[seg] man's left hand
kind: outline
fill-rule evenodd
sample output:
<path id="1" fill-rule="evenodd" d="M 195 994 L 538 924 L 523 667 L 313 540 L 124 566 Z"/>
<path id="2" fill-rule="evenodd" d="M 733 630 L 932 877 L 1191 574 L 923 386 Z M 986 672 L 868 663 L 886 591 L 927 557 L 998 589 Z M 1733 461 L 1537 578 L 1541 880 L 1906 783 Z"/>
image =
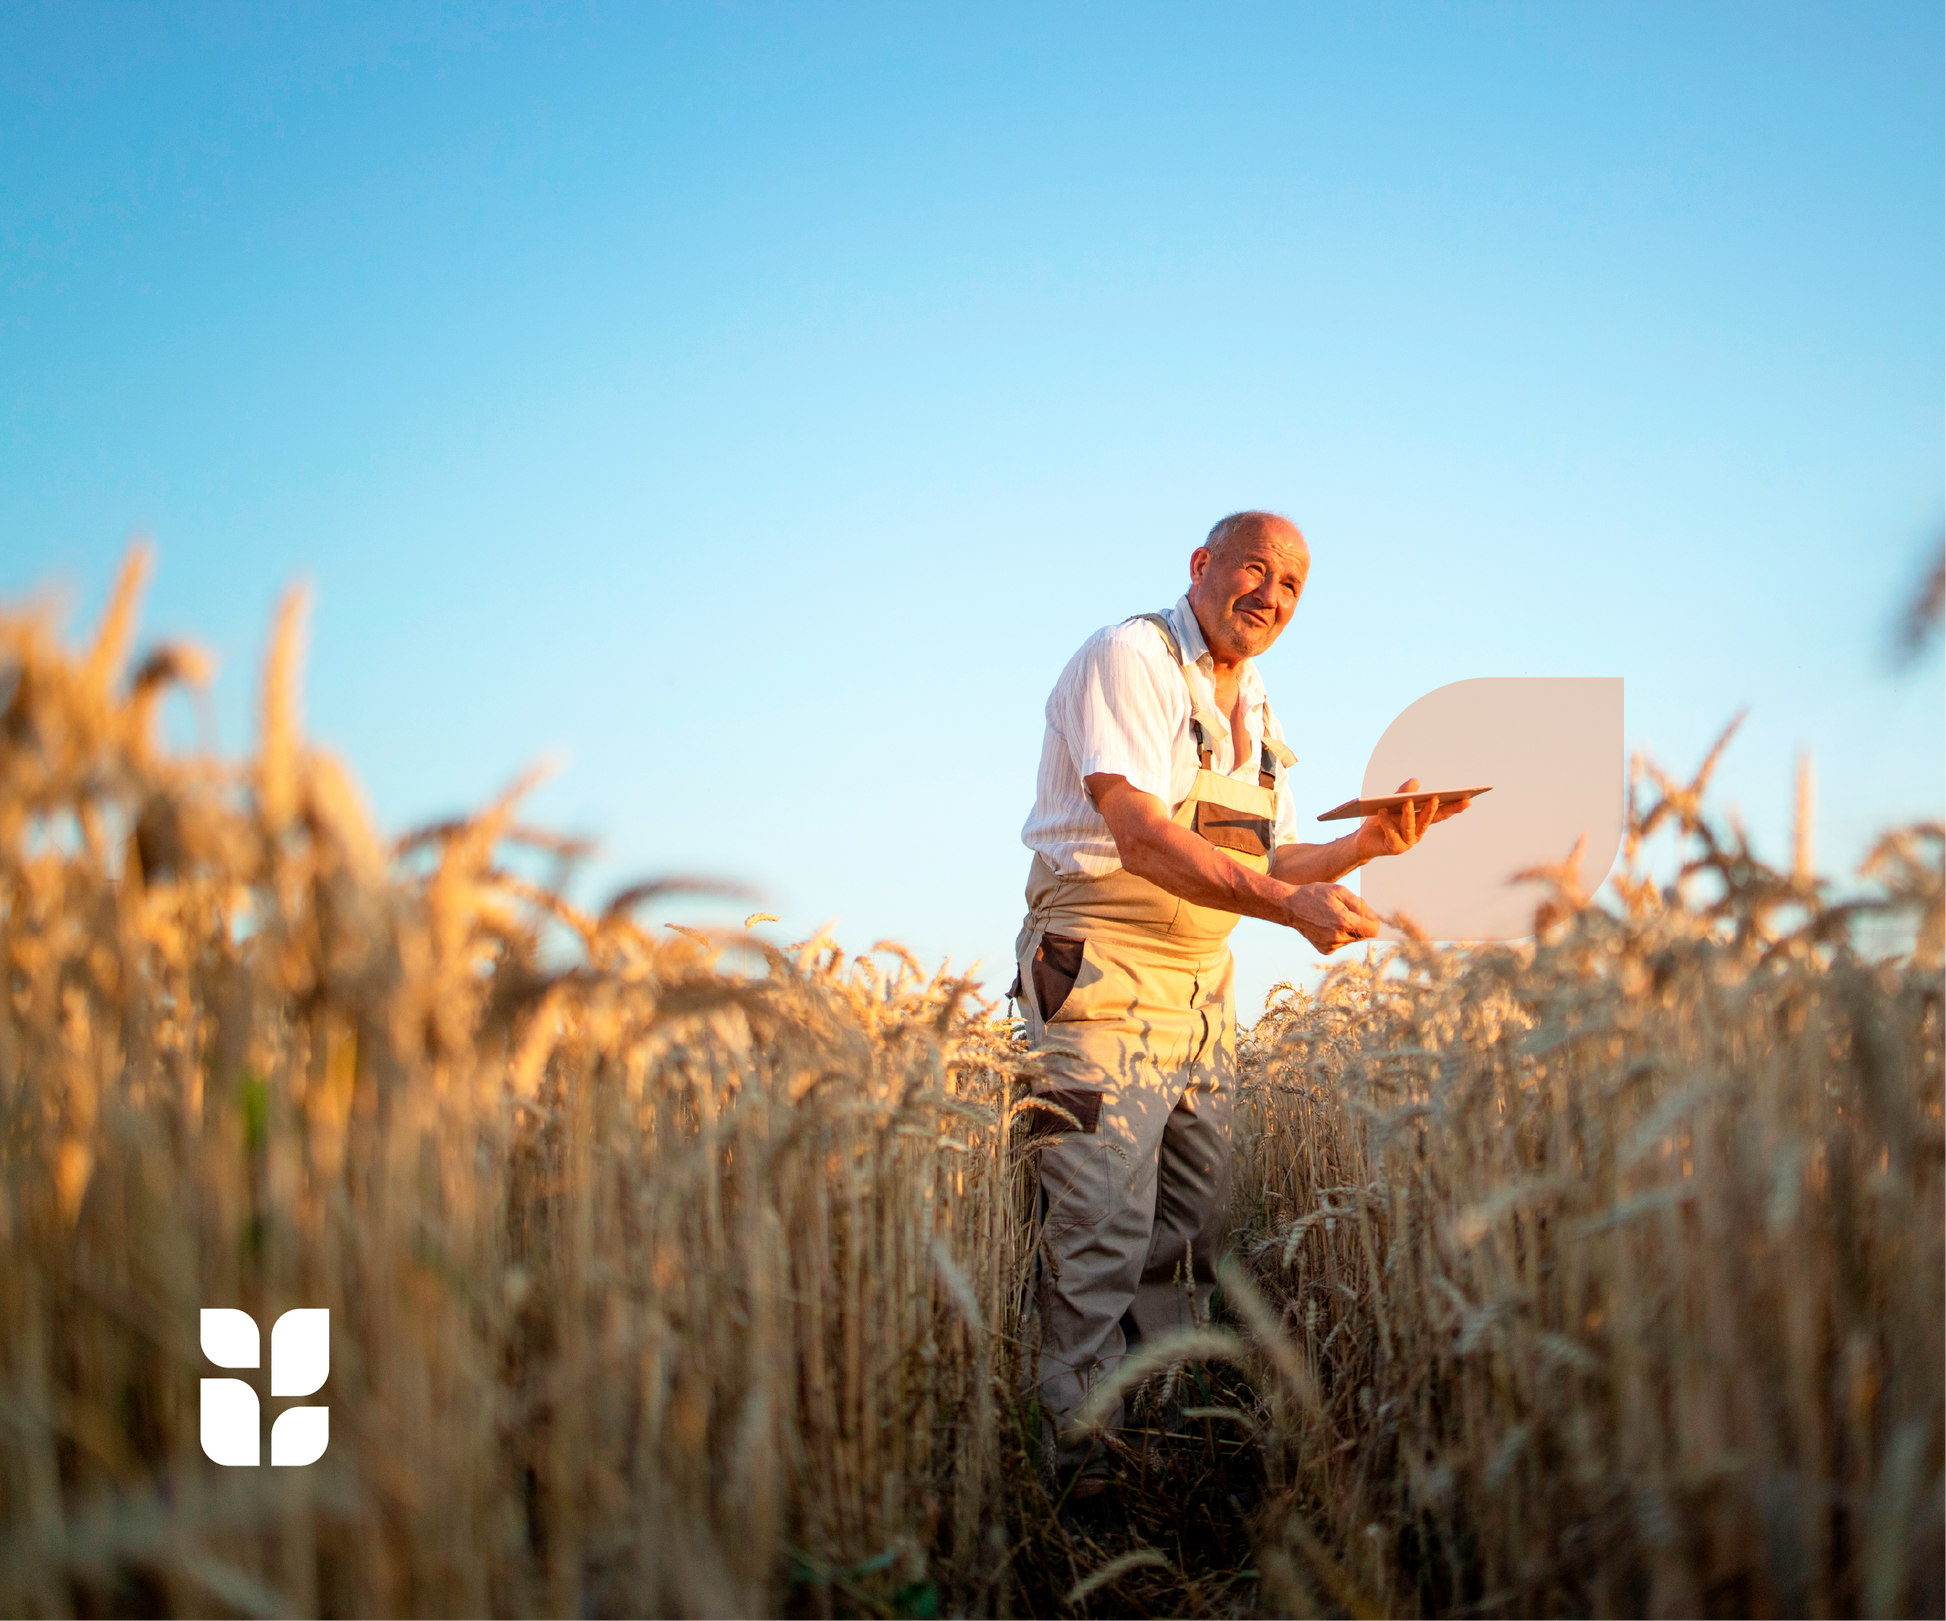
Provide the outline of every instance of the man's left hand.
<path id="1" fill-rule="evenodd" d="M 1427 829 L 1460 813 L 1471 805 L 1470 795 L 1447 802 L 1435 796 L 1379 812 L 1365 819 L 1355 836 L 1360 862 L 1383 856 L 1400 854 L 1415 847 Z M 1409 793 L 1419 789 L 1419 779 L 1414 777 L 1401 784 L 1396 792 Z"/>

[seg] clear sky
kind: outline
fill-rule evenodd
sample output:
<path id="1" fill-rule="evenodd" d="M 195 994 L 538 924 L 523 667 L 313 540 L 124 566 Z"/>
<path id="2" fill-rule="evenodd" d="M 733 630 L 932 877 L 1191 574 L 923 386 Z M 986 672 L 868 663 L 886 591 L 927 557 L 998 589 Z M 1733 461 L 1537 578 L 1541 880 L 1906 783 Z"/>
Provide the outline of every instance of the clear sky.
<path id="1" fill-rule="evenodd" d="M 1939 5 L 1683 5 L 1241 6 L 8 7 L 0 56 L 0 593 L 59 584 L 85 626 L 132 528 L 158 541 L 149 630 L 197 635 L 224 660 L 215 707 L 225 748 L 246 743 L 265 625 L 287 581 L 315 584 L 308 713 L 394 829 L 477 802 L 543 753 L 565 759 L 533 814 L 603 840 L 589 891 L 653 872 L 724 872 L 759 886 L 789 939 L 831 918 L 849 945 L 891 936 L 1006 977 L 1027 858 L 1021 846 L 1048 685 L 1092 628 L 1174 600 L 1196 539 L 1226 510 L 1265 504 L 1297 519 L 1314 548 L 1312 585 L 1263 672 L 1294 745 L 1304 819 L 1352 794 L 1385 723 L 1429 688 L 1472 675 L 1623 675 L 1629 742 L 1687 770 L 1738 706 L 1754 712 L 1720 779 L 1761 843 L 1782 854 L 1796 750 L 1813 750 L 1821 778 L 1820 857 L 1842 869 L 1884 823 L 1941 810 L 1946 771 L 1940 654 L 1894 675 L 1883 646 L 1942 521 L 1942 25 Z M 1317 961 L 1296 937 L 1247 923 L 1237 939 L 1246 996 Z"/>

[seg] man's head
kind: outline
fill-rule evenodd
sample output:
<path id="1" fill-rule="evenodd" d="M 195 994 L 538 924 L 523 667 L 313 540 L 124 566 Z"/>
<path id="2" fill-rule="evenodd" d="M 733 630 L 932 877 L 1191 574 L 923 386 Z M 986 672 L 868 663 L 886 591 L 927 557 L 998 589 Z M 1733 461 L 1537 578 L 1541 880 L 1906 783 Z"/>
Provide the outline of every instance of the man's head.
<path id="1" fill-rule="evenodd" d="M 1278 514 L 1248 510 L 1221 519 L 1192 555 L 1189 600 L 1211 650 L 1222 660 L 1232 661 L 1260 654 L 1275 641 L 1290 619 L 1308 576 L 1311 556 L 1299 529 Z"/>

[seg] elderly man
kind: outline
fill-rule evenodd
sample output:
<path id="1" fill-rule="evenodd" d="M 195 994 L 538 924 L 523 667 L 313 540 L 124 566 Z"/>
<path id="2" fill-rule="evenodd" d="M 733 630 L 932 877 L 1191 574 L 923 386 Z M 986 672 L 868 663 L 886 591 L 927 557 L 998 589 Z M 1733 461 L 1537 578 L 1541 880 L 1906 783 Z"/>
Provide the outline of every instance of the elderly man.
<path id="1" fill-rule="evenodd" d="M 1021 836 L 1033 853 L 1015 989 L 1049 1077 L 1035 1111 L 1044 1227 L 1039 1289 L 1041 1410 L 1058 1428 L 1134 1341 L 1188 1322 L 1206 1306 L 1226 1228 L 1235 1061 L 1233 963 L 1226 939 L 1242 914 L 1293 927 L 1323 953 L 1375 935 L 1380 919 L 1338 879 L 1371 859 L 1409 849 L 1427 827 L 1466 807 L 1435 802 L 1367 818 L 1354 833 L 1327 844 L 1298 843 L 1286 769 L 1294 763 L 1253 662 L 1288 625 L 1308 577 L 1310 554 L 1302 534 L 1285 518 L 1254 510 L 1223 518 L 1190 557 L 1190 589 L 1167 613 L 1145 614 L 1095 633 L 1066 665 L 1049 698 L 1035 805 Z M 1075 1500 L 1096 1496 L 1105 1484 L 1106 1462 L 1096 1449 L 1065 1442 L 1060 1455 Z"/>

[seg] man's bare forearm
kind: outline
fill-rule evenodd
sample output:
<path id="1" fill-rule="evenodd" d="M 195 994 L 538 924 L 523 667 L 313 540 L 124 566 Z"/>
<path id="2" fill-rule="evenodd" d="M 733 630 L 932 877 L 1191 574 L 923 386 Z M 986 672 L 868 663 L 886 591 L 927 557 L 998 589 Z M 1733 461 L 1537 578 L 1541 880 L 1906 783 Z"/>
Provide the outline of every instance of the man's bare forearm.
<path id="1" fill-rule="evenodd" d="M 1352 833 L 1325 844 L 1289 844 L 1278 846 L 1273 853 L 1270 871 L 1272 876 L 1287 884 L 1296 885 L 1318 882 L 1335 882 L 1344 875 L 1364 865 L 1369 858 L 1358 852 L 1358 834 Z"/>
<path id="2" fill-rule="evenodd" d="M 1131 787 L 1123 777 L 1103 773 L 1083 779 L 1108 824 L 1125 870 L 1184 900 L 1218 910 L 1269 920 L 1298 930 L 1317 950 L 1327 953 L 1377 932 L 1378 919 L 1357 896 L 1328 882 L 1292 883 L 1281 875 L 1257 874 L 1191 831 L 1174 823 L 1159 799 Z"/>
<path id="3" fill-rule="evenodd" d="M 1233 860 L 1193 832 L 1168 820 L 1156 820 L 1126 832 L 1127 846 L 1120 851 L 1125 868 L 1170 893 L 1198 905 L 1279 922 L 1288 922 L 1291 889 L 1297 881 L 1278 875 L 1261 875 Z"/>

